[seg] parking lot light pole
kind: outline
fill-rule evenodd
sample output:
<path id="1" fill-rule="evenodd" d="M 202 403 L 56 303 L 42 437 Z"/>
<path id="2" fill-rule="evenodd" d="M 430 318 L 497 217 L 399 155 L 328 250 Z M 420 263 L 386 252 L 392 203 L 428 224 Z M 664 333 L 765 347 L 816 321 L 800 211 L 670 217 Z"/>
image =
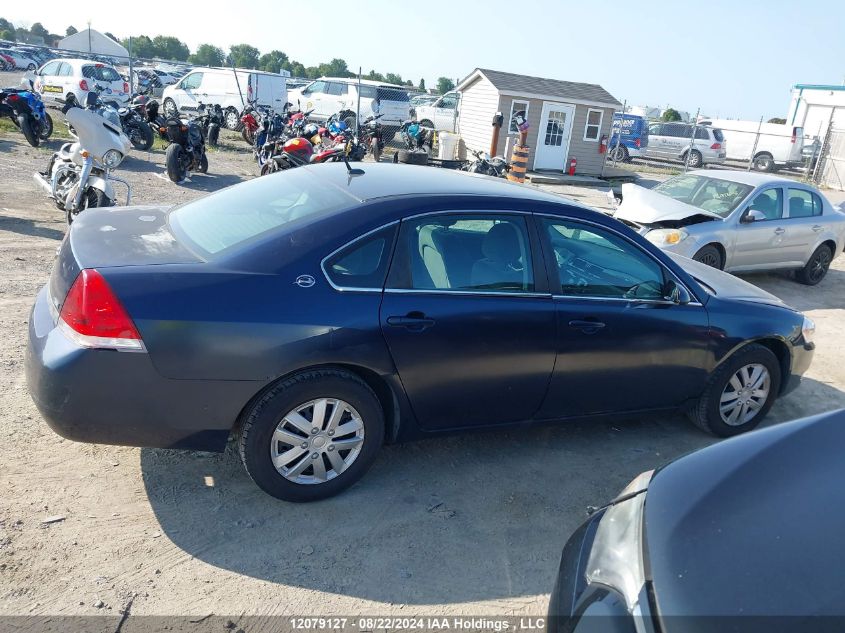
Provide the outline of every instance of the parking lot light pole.
<path id="1" fill-rule="evenodd" d="M 747 168 L 747 171 L 750 171 L 754 162 L 754 157 L 756 153 L 756 149 L 758 144 L 763 120 L 763 116 L 761 116 L 759 121 L 755 139 L 751 152 L 751 154 Z"/>
<path id="2" fill-rule="evenodd" d="M 695 118 L 689 145 L 685 156 L 684 167 L 684 172 L 687 172 L 688 170 L 689 157 L 693 150 L 695 137 L 697 131 L 700 108 L 696 112 Z"/>
<path id="3" fill-rule="evenodd" d="M 618 151 L 621 141 L 621 137 L 623 126 L 624 116 L 626 111 L 627 103 L 627 98 L 623 102 L 620 120 L 619 121 L 619 129 L 617 133 L 616 141 L 614 149 L 612 163 L 615 170 L 617 162 Z M 611 117 L 611 135 L 613 132 L 613 117 Z"/>

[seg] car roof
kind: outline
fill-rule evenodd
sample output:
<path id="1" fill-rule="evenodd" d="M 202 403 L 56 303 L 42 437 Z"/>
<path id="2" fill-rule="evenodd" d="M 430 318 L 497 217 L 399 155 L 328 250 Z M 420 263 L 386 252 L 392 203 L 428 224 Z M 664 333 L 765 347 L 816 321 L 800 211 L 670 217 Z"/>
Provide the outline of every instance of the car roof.
<path id="1" fill-rule="evenodd" d="M 84 59 L 76 58 L 56 58 L 50 60 L 43 65 L 45 65 L 54 61 L 59 61 L 67 63 L 76 68 L 87 65 L 95 65 L 104 66 L 112 68 L 114 67 L 110 64 L 93 60 Z"/>
<path id="2" fill-rule="evenodd" d="M 517 198 L 574 205 L 586 208 L 579 204 L 529 185 L 522 185 L 502 179 L 450 169 L 390 163 L 370 164 L 355 164 L 365 172 L 351 177 L 344 163 L 326 163 L 326 164 L 306 166 L 300 169 L 310 170 L 321 179 L 341 189 L 362 202 L 393 197 L 432 195 L 457 195 Z"/>
<path id="3" fill-rule="evenodd" d="M 362 85 L 375 86 L 387 88 L 392 88 L 405 90 L 409 87 L 390 83 L 361 79 L 360 82 Z M 353 84 L 359 83 L 358 79 L 354 77 L 353 78 L 329 77 L 321 77 L 315 81 L 332 81 Z"/>
<path id="4" fill-rule="evenodd" d="M 723 170 L 701 169 L 688 172 L 689 173 L 695 175 L 718 179 L 728 180 L 755 187 L 773 184 L 786 184 L 791 186 L 798 185 L 806 185 L 795 180 L 783 177 L 744 171 L 745 170 Z"/>

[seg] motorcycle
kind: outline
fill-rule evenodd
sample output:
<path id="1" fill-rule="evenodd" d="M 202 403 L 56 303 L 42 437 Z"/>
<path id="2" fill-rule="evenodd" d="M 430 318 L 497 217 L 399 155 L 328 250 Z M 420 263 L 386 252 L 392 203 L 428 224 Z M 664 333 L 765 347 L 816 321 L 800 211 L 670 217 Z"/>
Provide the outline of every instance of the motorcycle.
<path id="1" fill-rule="evenodd" d="M 359 131 L 358 140 L 372 156 L 375 162 L 379 162 L 385 144 L 383 139 L 382 128 L 381 124 L 379 120 L 383 115 L 370 116 L 359 125 Z"/>
<path id="2" fill-rule="evenodd" d="M 32 91 L 15 88 L 5 88 L 0 91 L 0 117 L 8 116 L 21 131 L 29 144 L 34 147 L 38 147 L 41 141 L 49 138 L 53 131 L 53 122 L 38 94 Z"/>
<path id="3" fill-rule="evenodd" d="M 166 169 L 169 179 L 175 183 L 179 183 L 185 180 L 191 171 L 202 173 L 207 173 L 208 163 L 205 146 L 205 139 L 199 119 L 193 119 L 183 122 L 179 117 L 174 115 L 166 118 L 165 125 L 167 137 L 170 143 L 166 151 Z"/>
<path id="4" fill-rule="evenodd" d="M 434 137 L 434 130 L 423 126 L 415 120 L 407 120 L 402 123 L 399 130 L 400 137 L 408 150 L 424 150 L 430 152 L 432 148 Z"/>
<path id="5" fill-rule="evenodd" d="M 210 106 L 206 106 L 200 102 L 199 107 L 200 115 L 198 118 L 207 142 L 210 147 L 217 147 L 219 143 L 219 136 L 221 127 L 225 124 L 225 116 L 221 106 L 217 103 Z"/>
<path id="6" fill-rule="evenodd" d="M 152 147 L 154 140 L 154 134 L 146 119 L 146 98 L 140 95 L 133 98 L 128 107 L 119 107 L 112 103 L 108 104 L 116 109 L 124 132 L 128 137 L 133 147 L 140 151 L 147 151 Z"/>
<path id="7" fill-rule="evenodd" d="M 131 201 L 131 187 L 128 182 L 111 174 L 130 150 L 131 145 L 128 138 L 122 131 L 119 122 L 105 118 L 96 111 L 98 100 L 97 93 L 89 92 L 86 98 L 86 108 L 75 106 L 66 106 L 65 115 L 69 126 L 77 136 L 77 142 L 64 144 L 50 159 L 46 171 L 34 174 L 35 181 L 49 193 L 59 208 L 65 211 L 68 224 L 72 223 L 78 214 L 88 208 L 112 206 L 117 199 L 112 182 L 118 182 L 127 187 L 126 205 Z"/>
<path id="8" fill-rule="evenodd" d="M 266 161 L 261 169 L 261 176 L 310 164 L 346 161 L 350 159 L 357 144 L 357 140 L 351 130 L 346 130 L 336 141 L 333 146 L 315 151 L 315 145 L 305 137 L 295 137 L 283 142 L 279 152 Z"/>
<path id="9" fill-rule="evenodd" d="M 485 152 L 471 150 L 471 153 L 475 156 L 474 160 L 461 167 L 461 170 L 472 173 L 476 173 L 488 175 L 496 177 L 505 177 L 510 170 L 511 166 L 504 157 L 496 156 L 492 158 Z"/>

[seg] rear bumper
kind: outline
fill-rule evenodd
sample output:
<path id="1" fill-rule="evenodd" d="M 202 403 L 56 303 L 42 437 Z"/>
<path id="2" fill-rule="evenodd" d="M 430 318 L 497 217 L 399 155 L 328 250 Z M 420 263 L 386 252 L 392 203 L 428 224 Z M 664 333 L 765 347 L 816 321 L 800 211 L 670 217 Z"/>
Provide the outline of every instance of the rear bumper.
<path id="1" fill-rule="evenodd" d="M 29 336 L 25 365 L 28 389 L 37 407 L 51 429 L 65 438 L 81 442 L 163 448 L 181 448 L 221 452 L 241 410 L 263 384 L 251 381 L 172 380 L 163 377 L 156 371 L 147 352 L 123 352 L 82 348 L 68 339 L 56 326 L 49 308 L 46 287 L 37 296 L 29 322 Z"/>

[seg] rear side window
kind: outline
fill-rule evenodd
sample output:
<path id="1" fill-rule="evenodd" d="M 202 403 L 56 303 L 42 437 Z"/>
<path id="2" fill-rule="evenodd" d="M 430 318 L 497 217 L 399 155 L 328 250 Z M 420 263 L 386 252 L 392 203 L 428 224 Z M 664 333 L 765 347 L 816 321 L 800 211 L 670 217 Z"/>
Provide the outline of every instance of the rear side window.
<path id="1" fill-rule="evenodd" d="M 73 70 L 69 63 L 61 63 L 58 72 L 58 76 L 73 76 Z"/>
<path id="2" fill-rule="evenodd" d="M 347 94 L 347 85 L 342 83 L 336 82 L 331 82 L 327 84 L 327 94 L 338 96 L 345 95 Z"/>
<path id="3" fill-rule="evenodd" d="M 89 65 L 82 66 L 82 73 L 85 78 L 92 79 L 96 81 L 103 81 L 107 82 L 120 81 L 121 79 L 120 75 L 112 68 L 107 66 Z"/>
<path id="4" fill-rule="evenodd" d="M 295 169 L 271 177 L 259 178 L 228 188 L 181 206 L 172 212 L 169 219 L 171 228 L 181 242 L 202 255 L 213 256 L 228 248 L 248 242 L 285 225 L 313 219 L 360 203 L 357 199 L 338 188 L 331 186 L 305 169 Z"/>
<path id="5" fill-rule="evenodd" d="M 699 140 L 710 140 L 707 128 L 697 127 L 695 131 L 695 138 Z"/>
<path id="6" fill-rule="evenodd" d="M 361 98 L 375 99 L 378 95 L 376 88 L 374 86 L 366 85 L 360 85 L 360 94 Z"/>
<path id="7" fill-rule="evenodd" d="M 408 102 L 409 98 L 407 92 L 398 89 L 378 87 L 377 92 L 379 99 L 389 101 Z"/>
<path id="8" fill-rule="evenodd" d="M 819 196 L 806 190 L 789 188 L 788 192 L 789 218 L 811 217 L 822 215 L 822 204 Z"/>
<path id="9" fill-rule="evenodd" d="M 325 261 L 324 270 L 332 284 L 336 287 L 346 289 L 383 289 L 393 243 L 397 226 L 395 225 L 380 230 L 372 234 L 359 239 L 348 245 Z"/>

